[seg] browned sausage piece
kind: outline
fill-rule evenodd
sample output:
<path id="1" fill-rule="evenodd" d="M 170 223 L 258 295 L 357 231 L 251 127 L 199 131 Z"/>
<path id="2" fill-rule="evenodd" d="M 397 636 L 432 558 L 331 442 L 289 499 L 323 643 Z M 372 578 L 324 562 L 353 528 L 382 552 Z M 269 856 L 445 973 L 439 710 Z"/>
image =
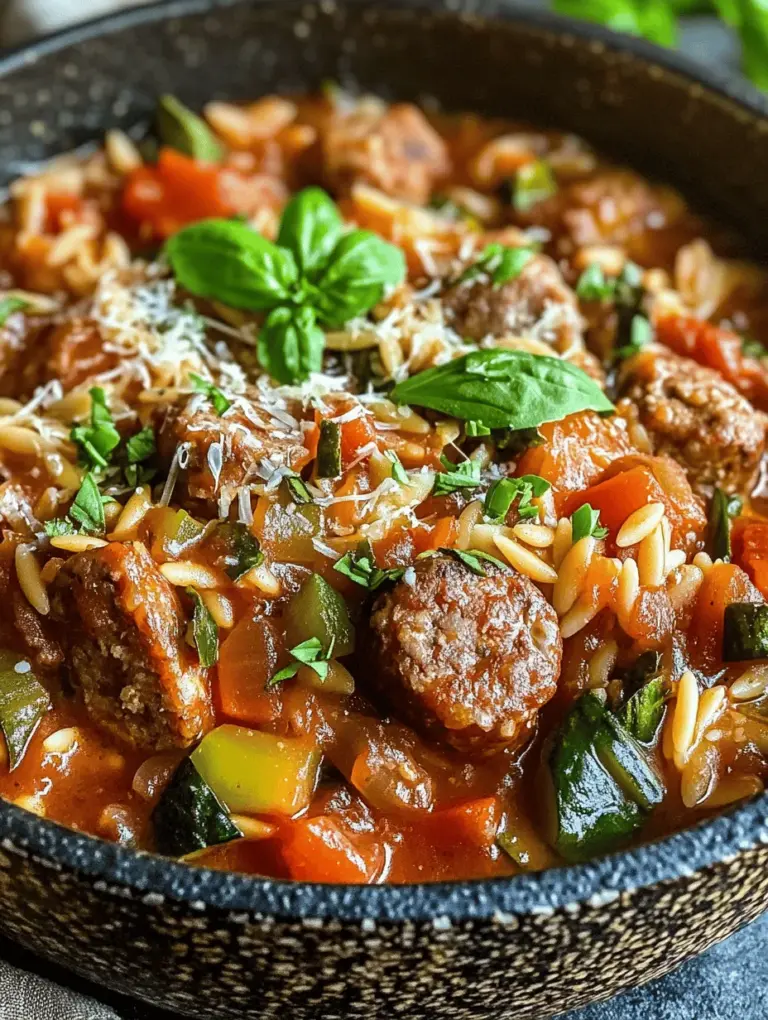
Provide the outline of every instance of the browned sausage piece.
<path id="1" fill-rule="evenodd" d="M 716 372 L 655 345 L 633 357 L 622 366 L 619 383 L 624 399 L 619 403 L 619 411 L 631 421 L 636 419 L 647 430 L 656 454 L 668 454 L 685 468 L 692 486 L 702 495 L 710 495 L 713 486 L 719 486 L 729 492 L 747 492 L 757 471 L 765 446 L 766 418 Z"/>
<path id="2" fill-rule="evenodd" d="M 463 337 L 479 341 L 487 337 L 518 336 L 532 337 L 553 346 L 557 351 L 564 351 L 575 345 L 581 346 L 583 326 L 575 295 L 565 282 L 555 262 L 547 256 L 537 254 L 525 266 L 519 276 L 502 285 L 495 285 L 482 275 L 452 287 L 442 296 L 449 323 Z"/>
<path id="3" fill-rule="evenodd" d="M 279 418 L 262 407 L 242 400 L 221 416 L 209 409 L 196 409 L 194 397 L 183 409 L 171 409 L 161 426 L 158 439 L 158 447 L 161 457 L 169 463 L 181 444 L 185 444 L 186 454 L 183 463 L 188 465 L 180 477 L 188 495 L 192 500 L 204 500 L 215 511 L 222 498 L 229 501 L 235 497 L 237 489 L 246 481 L 264 481 L 276 467 L 298 470 L 308 460 L 300 422 L 287 410 L 280 410 Z"/>
<path id="4" fill-rule="evenodd" d="M 60 630 L 68 650 L 72 681 L 82 692 L 87 710 L 95 722 L 120 739 L 138 747 L 157 750 L 191 745 L 213 722 L 206 675 L 183 639 L 186 623 L 177 594 L 141 544 L 113 544 L 74 555 L 60 571 L 52 587 L 51 609 L 53 618 L 63 625 Z"/>
<path id="5" fill-rule="evenodd" d="M 447 175 L 450 166 L 445 143 L 417 107 L 409 104 L 396 104 L 386 108 L 377 102 L 362 101 L 348 115 L 331 117 L 323 135 L 323 172 L 328 186 L 337 194 L 346 194 L 354 183 L 361 182 L 374 186 L 389 195 L 419 204 L 427 203 L 436 181 Z"/>
<path id="6" fill-rule="evenodd" d="M 418 561 L 406 577 L 376 601 L 370 621 L 371 648 L 365 662 L 378 694 L 391 705 L 394 712 L 426 735 L 443 740 L 460 749 L 485 751 L 522 745 L 531 734 L 538 710 L 554 695 L 562 657 L 562 642 L 555 611 L 532 582 L 516 572 L 485 564 L 488 576 L 480 577 L 452 557 L 440 556 Z"/>

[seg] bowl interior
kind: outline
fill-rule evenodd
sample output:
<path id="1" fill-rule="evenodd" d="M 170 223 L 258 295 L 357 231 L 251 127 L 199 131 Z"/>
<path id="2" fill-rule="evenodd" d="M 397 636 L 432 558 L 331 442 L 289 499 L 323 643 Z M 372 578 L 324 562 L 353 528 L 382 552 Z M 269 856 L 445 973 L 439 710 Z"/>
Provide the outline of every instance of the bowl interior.
<path id="1" fill-rule="evenodd" d="M 581 134 L 609 154 L 681 187 L 700 209 L 739 229 L 757 255 L 768 251 L 768 123 L 765 103 L 747 90 L 695 76 L 686 61 L 645 44 L 546 15 L 515 12 L 506 4 L 482 3 L 482 13 L 465 13 L 449 0 L 391 0 L 379 7 L 364 0 L 302 2 L 283 0 L 225 3 L 203 0 L 178 0 L 135 10 L 62 34 L 0 60 L 0 185 L 49 156 L 97 141 L 111 125 L 143 132 L 159 93 L 172 92 L 194 107 L 211 98 L 245 99 L 271 92 L 312 90 L 328 79 L 388 96 L 438 103 L 444 107 L 515 117 Z M 140 889 L 231 907 L 316 916 L 485 916 L 497 912 L 544 909 L 647 884 L 708 864 L 759 840 L 766 814 L 763 799 L 658 843 L 586 865 L 503 881 L 392 888 L 312 887 L 193 869 L 76 834 L 8 805 L 0 804 L 0 836 L 59 863 Z"/>

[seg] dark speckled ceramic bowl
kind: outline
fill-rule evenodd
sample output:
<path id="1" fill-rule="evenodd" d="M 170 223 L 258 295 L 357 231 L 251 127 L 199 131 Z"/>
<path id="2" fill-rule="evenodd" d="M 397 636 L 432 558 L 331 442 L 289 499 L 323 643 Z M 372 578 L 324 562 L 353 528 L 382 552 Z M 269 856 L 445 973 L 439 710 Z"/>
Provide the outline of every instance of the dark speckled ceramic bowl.
<path id="1" fill-rule="evenodd" d="M 693 830 L 595 863 L 506 880 L 374 888 L 293 884 L 190 868 L 73 833 L 12 806 L 0 805 L 0 929 L 34 950 L 105 985 L 200 1018 L 415 1018 L 477 1020 L 484 1017 L 543 1018 L 659 976 L 757 916 L 768 904 L 768 799 L 762 798 Z M 297 3 L 290 0 L 227 4 L 181 0 L 111 18 L 20 51 L 0 61 L 0 181 L 23 171 L 32 161 L 99 137 L 106 126 L 132 126 L 147 118 L 158 93 L 171 90 L 195 106 L 212 96 L 234 98 L 314 87 L 328 77 L 404 98 L 434 97 L 447 106 L 522 117 L 581 133 L 609 152 L 680 186 L 704 209 L 742 230 L 757 253 L 768 251 L 768 115 L 762 100 L 747 91 L 721 85 L 673 54 L 562 20 L 483 5 L 481 14 L 455 3 L 400 2 Z"/>

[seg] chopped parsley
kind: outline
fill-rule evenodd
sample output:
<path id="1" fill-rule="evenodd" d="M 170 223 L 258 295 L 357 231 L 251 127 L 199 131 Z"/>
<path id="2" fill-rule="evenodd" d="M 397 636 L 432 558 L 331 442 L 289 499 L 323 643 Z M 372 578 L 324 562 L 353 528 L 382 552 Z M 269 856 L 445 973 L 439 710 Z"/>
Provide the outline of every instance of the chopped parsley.
<path id="1" fill-rule="evenodd" d="M 608 534 L 608 529 L 599 523 L 600 511 L 593 508 L 587 503 L 578 508 L 571 516 L 572 534 L 572 543 L 574 544 L 582 538 L 591 536 L 597 539 L 605 538 Z"/>
<path id="2" fill-rule="evenodd" d="M 90 388 L 91 403 L 91 417 L 89 425 L 75 425 L 69 434 L 72 442 L 77 446 L 80 462 L 92 470 L 106 469 L 110 461 L 112 453 L 121 442 L 121 437 L 107 405 L 105 391 L 99 387 Z"/>
<path id="3" fill-rule="evenodd" d="M 445 471 L 437 474 L 434 481 L 433 496 L 445 496 L 466 488 L 476 488 L 481 482 L 481 466 L 479 461 L 468 459 L 458 464 L 454 464 L 443 454 L 440 461 Z"/>
<path id="4" fill-rule="evenodd" d="M 484 507 L 485 516 L 495 522 L 503 522 L 510 508 L 517 498 L 517 512 L 521 518 L 526 519 L 538 516 L 539 508 L 532 504 L 531 499 L 539 497 L 551 488 L 550 483 L 536 475 L 527 475 L 516 478 L 502 478 L 493 483 L 486 496 Z"/>
<path id="5" fill-rule="evenodd" d="M 211 382 L 207 380 L 195 373 L 190 373 L 190 380 L 195 391 L 205 394 L 211 401 L 215 412 L 218 416 L 222 416 L 231 406 L 231 403 L 222 391 Z"/>
<path id="6" fill-rule="evenodd" d="M 94 473 L 88 472 L 84 477 L 78 492 L 66 518 L 55 518 L 44 523 L 44 530 L 49 537 L 59 537 L 80 532 L 91 534 L 103 534 L 106 529 L 104 504 L 112 501 L 111 497 L 101 495 Z"/>
<path id="7" fill-rule="evenodd" d="M 448 555 L 456 559 L 463 564 L 477 576 L 486 577 L 487 573 L 482 564 L 485 562 L 493 564 L 507 571 L 508 569 L 507 565 L 494 556 L 483 551 L 475 549 L 467 550 L 462 550 L 455 548 L 441 548 L 439 551 Z"/>
<path id="8" fill-rule="evenodd" d="M 289 654 L 293 657 L 294 661 L 276 672 L 267 682 L 266 687 L 270 689 L 279 685 L 282 681 L 294 677 L 303 666 L 309 666 L 318 676 L 322 681 L 327 678 L 330 660 L 333 652 L 334 640 L 332 639 L 328 650 L 324 653 L 321 641 L 315 636 L 289 649 Z"/>
<path id="9" fill-rule="evenodd" d="M 334 569 L 355 583 L 370 591 L 375 591 L 385 583 L 398 581 L 403 577 L 406 568 L 402 567 L 387 569 L 383 569 L 376 566 L 370 543 L 363 541 L 354 553 L 349 551 L 334 564 Z"/>

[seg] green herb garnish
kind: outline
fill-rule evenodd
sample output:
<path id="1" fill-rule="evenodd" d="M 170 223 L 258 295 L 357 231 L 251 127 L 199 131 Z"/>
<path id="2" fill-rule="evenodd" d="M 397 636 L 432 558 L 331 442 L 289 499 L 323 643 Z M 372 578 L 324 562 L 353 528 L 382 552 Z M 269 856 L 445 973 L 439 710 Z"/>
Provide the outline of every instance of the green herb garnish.
<path id="1" fill-rule="evenodd" d="M 365 314 L 381 299 L 387 289 L 398 285 L 406 277 L 403 251 L 367 230 L 344 231 L 340 213 L 328 195 L 319 188 L 307 188 L 295 195 L 284 210 L 276 245 L 243 223 L 220 219 L 203 221 L 182 229 L 167 242 L 166 253 L 177 280 L 193 294 L 215 300 L 237 309 L 269 313 L 259 335 L 257 353 L 263 368 L 281 384 L 295 384 L 321 369 L 324 339 L 321 327 L 340 328 L 351 319 Z"/>
<path id="2" fill-rule="evenodd" d="M 511 506 L 516 499 L 518 500 L 517 511 L 522 519 L 532 518 L 538 516 L 538 508 L 531 503 L 532 498 L 538 498 L 551 488 L 550 482 L 536 475 L 527 475 L 518 477 L 498 479 L 489 489 L 485 499 L 484 510 L 485 516 L 497 523 L 504 521 Z"/>
<path id="3" fill-rule="evenodd" d="M 387 569 L 382 569 L 376 566 L 370 543 L 364 541 L 354 553 L 348 552 L 334 564 L 334 569 L 347 578 L 369 591 L 375 591 L 384 584 L 401 580 L 406 568 L 402 567 Z"/>
<path id="4" fill-rule="evenodd" d="M 42 717 L 51 706 L 49 694 L 37 679 L 28 662 L 13 651 L 0 651 L 0 726 L 7 746 L 10 771 L 14 770 L 19 763 Z"/>
<path id="5" fill-rule="evenodd" d="M 444 496 L 468 488 L 475 488 L 480 484 L 481 476 L 481 466 L 479 461 L 468 459 L 457 464 L 453 463 L 443 454 L 440 459 L 444 470 L 435 476 L 432 494 L 436 496 Z"/>
<path id="6" fill-rule="evenodd" d="M 397 403 L 425 407 L 462 420 L 478 422 L 491 429 L 534 429 L 546 422 L 559 420 L 571 414 L 588 409 L 600 412 L 609 412 L 615 409 L 597 383 L 579 368 L 562 359 L 499 348 L 475 351 L 439 366 L 422 371 L 395 386 L 389 397 Z"/>
<path id="7" fill-rule="evenodd" d="M 386 450 L 384 456 L 392 463 L 392 468 L 391 477 L 400 484 L 407 484 L 409 481 L 409 477 L 397 454 L 394 450 Z"/>
<path id="8" fill-rule="evenodd" d="M 211 614 L 201 596 L 194 588 L 190 587 L 186 589 L 188 595 L 194 602 L 193 625 L 193 635 L 201 666 L 208 667 L 214 665 L 218 658 L 219 649 L 218 628 Z"/>
<path id="9" fill-rule="evenodd" d="M 603 539 L 609 534 L 608 529 L 599 524 L 600 511 L 594 509 L 587 503 L 578 508 L 571 516 L 572 534 L 572 543 L 574 544 L 582 538 L 591 536 L 597 539 Z"/>
<path id="10" fill-rule="evenodd" d="M 211 400 L 216 414 L 221 417 L 231 406 L 231 403 L 221 390 L 210 381 L 205 379 L 196 373 L 190 373 L 189 378 L 194 390 L 205 395 Z"/>
<path id="11" fill-rule="evenodd" d="M 4 326 L 8 318 L 15 312 L 24 310 L 29 307 L 29 302 L 14 296 L 6 296 L 0 299 L 0 327 Z"/>
<path id="12" fill-rule="evenodd" d="M 615 294 L 615 281 L 607 278 L 599 263 L 593 263 L 581 274 L 576 287 L 576 293 L 580 300 L 587 302 L 592 302 L 610 300 Z"/>
<path id="13" fill-rule="evenodd" d="M 55 518 L 44 523 L 45 534 L 52 538 L 82 532 L 90 534 L 103 534 L 106 529 L 104 510 L 104 504 L 112 501 L 111 497 L 101 495 L 95 476 L 90 472 L 84 476 L 79 490 L 71 506 L 66 518 Z"/>
<path id="14" fill-rule="evenodd" d="M 740 515 L 743 505 L 742 499 L 737 495 L 731 495 L 719 488 L 715 488 L 710 509 L 709 534 L 712 558 L 730 562 L 731 554 L 731 520 Z"/>
<path id="15" fill-rule="evenodd" d="M 226 572 L 232 580 L 237 581 L 252 569 L 260 565 L 264 558 L 258 539 L 252 534 L 246 525 L 239 522 L 227 522 L 218 525 L 215 532 L 217 538 L 223 540 L 226 547 L 225 562 Z"/>
<path id="16" fill-rule="evenodd" d="M 78 425 L 73 427 L 70 433 L 71 441 L 77 445 L 81 463 L 94 470 L 106 468 L 111 460 L 112 451 L 120 444 L 121 436 L 114 424 L 112 416 L 107 405 L 105 391 L 99 387 L 92 387 L 89 392 L 91 397 L 91 416 L 90 425 Z"/>
<path id="17" fill-rule="evenodd" d="M 476 575 L 484 578 L 488 575 L 482 563 L 490 563 L 508 572 L 509 568 L 506 564 L 496 557 L 481 550 L 473 549 L 463 550 L 452 547 L 445 547 L 438 550 L 440 552 L 450 556 L 460 562 Z"/>
<path id="18" fill-rule="evenodd" d="M 456 281 L 457 284 L 463 284 L 481 275 L 489 276 L 494 287 L 502 286 L 506 283 L 519 277 L 528 263 L 535 256 L 535 251 L 528 247 L 513 248 L 495 242 L 486 246 L 469 267 L 463 271 Z"/>
<path id="19" fill-rule="evenodd" d="M 270 678 L 266 685 L 267 689 L 275 687 L 285 680 L 294 677 L 304 665 L 310 666 L 322 681 L 328 677 L 329 661 L 333 653 L 333 640 L 325 653 L 321 641 L 315 636 L 289 649 L 289 654 L 293 657 L 294 661 L 278 671 Z"/>
<path id="20" fill-rule="evenodd" d="M 545 160 L 537 160 L 524 165 L 517 171 L 512 188 L 512 203 L 516 211 L 526 213 L 538 204 L 554 196 L 558 190 L 558 185 L 550 164 Z"/>
<path id="21" fill-rule="evenodd" d="M 616 360 L 624 360 L 640 352 L 654 340 L 653 326 L 645 316 L 638 314 L 631 319 L 629 342 L 613 351 Z"/>

